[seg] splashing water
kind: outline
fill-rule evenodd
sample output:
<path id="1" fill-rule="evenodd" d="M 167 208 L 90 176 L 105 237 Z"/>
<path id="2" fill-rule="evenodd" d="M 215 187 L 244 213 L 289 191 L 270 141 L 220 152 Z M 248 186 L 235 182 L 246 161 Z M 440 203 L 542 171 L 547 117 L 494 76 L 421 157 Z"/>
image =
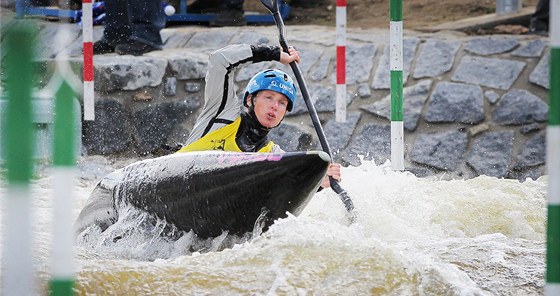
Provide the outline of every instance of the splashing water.
<path id="1" fill-rule="evenodd" d="M 255 236 L 231 237 L 226 234 L 210 240 L 199 241 L 190 233 L 180 233 L 170 226 L 130 207 L 117 223 L 102 233 L 90 228 L 78 236 L 76 252 L 77 272 L 76 289 L 83 294 L 152 295 L 374 295 L 542 295 L 544 287 L 547 177 L 523 182 L 483 176 L 467 180 L 442 180 L 416 177 L 408 172 L 393 172 L 388 163 L 380 165 L 364 160 L 361 166 L 344 168 L 342 186 L 348 191 L 357 211 L 357 221 L 349 226 L 344 206 L 335 192 L 325 189 L 315 196 L 299 217 L 289 216 L 276 222 L 267 232 Z M 44 293 L 48 279 L 51 216 L 50 179 L 44 171 L 33 184 L 35 258 L 38 268 L 37 293 Z M 116 168 L 124 166 L 123 162 L 113 163 L 101 157 L 87 157 L 81 161 L 77 191 L 78 205 L 73 214 L 76 218 L 95 184 L 102 176 Z M 6 192 L 3 183 L 0 191 Z"/>

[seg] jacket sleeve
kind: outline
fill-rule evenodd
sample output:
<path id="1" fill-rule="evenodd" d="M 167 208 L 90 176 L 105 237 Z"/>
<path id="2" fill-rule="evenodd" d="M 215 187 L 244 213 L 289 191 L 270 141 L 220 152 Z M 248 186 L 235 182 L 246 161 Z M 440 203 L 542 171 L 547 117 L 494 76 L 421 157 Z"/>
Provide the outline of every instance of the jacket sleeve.
<path id="1" fill-rule="evenodd" d="M 239 116 L 242 107 L 240 101 L 236 95 L 236 91 L 233 74 L 235 69 L 241 65 L 265 61 L 280 60 L 280 48 L 275 46 L 237 44 L 227 46 L 216 51 L 210 55 L 208 69 L 205 80 L 204 106 L 196 122 L 190 135 L 185 144 L 189 144 L 199 139 L 208 133 L 224 126 L 232 122 Z"/>

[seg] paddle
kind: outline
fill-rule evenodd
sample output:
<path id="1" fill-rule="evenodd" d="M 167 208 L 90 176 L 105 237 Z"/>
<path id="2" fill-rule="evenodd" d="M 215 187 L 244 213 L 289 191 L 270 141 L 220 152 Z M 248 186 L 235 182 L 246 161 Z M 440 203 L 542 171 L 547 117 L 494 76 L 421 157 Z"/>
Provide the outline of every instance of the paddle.
<path id="1" fill-rule="evenodd" d="M 298 83 L 309 113 L 323 150 L 332 158 L 331 151 L 313 103 L 311 102 L 309 93 L 298 65 L 296 62 L 291 62 L 290 65 Z M 279 12 L 279 0 L 261 0 L 261 3 L 269 10 L 273 17 L 279 31 L 279 41 L 282 48 L 285 52 L 288 52 L 288 45 L 285 36 L 285 28 L 283 20 Z M 345 206 L 347 211 L 352 215 L 351 220 L 355 220 L 354 206 L 351 199 L 346 192 L 334 178 L 329 177 L 331 188 L 338 194 Z"/>

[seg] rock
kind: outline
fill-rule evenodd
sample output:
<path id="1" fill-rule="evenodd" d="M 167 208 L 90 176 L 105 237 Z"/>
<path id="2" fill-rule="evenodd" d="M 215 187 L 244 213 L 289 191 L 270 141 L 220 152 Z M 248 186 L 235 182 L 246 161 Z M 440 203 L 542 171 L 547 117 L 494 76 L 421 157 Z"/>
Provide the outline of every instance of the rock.
<path id="1" fill-rule="evenodd" d="M 371 90 L 368 84 L 366 83 L 360 83 L 358 87 L 358 91 L 357 93 L 360 98 L 366 98 L 371 96 Z"/>
<path id="2" fill-rule="evenodd" d="M 260 62 L 262 63 L 254 64 L 248 64 L 241 67 L 237 72 L 237 73 L 234 78 L 236 82 L 246 81 L 250 80 L 253 76 L 259 72 L 265 69 L 269 69 L 276 68 L 277 64 L 278 63 L 270 62 Z"/>
<path id="3" fill-rule="evenodd" d="M 452 67 L 455 60 L 455 56 L 462 43 L 455 41 L 449 41 L 434 39 L 429 39 L 424 45 L 416 62 L 416 64 L 413 77 L 417 79 L 425 77 L 435 77 L 443 74 L 451 70 Z"/>
<path id="4" fill-rule="evenodd" d="M 429 91 L 431 87 L 431 80 L 425 80 L 421 81 L 415 85 L 407 87 L 403 89 L 403 124 L 405 129 L 409 131 L 414 131 L 416 128 L 424 105 L 428 97 Z M 385 118 L 391 121 L 391 96 L 389 95 L 383 99 L 372 104 L 363 106 L 360 109 Z"/>
<path id="5" fill-rule="evenodd" d="M 520 172 L 512 176 L 519 180 L 520 182 L 524 182 L 528 179 L 536 180 L 545 175 L 546 175 L 546 171 L 544 167 L 545 166 L 538 166 L 536 167 L 532 167 L 526 170 L 527 171 Z"/>
<path id="6" fill-rule="evenodd" d="M 448 131 L 444 132 L 431 134 L 421 134 L 417 136 L 410 154 L 410 160 L 415 162 L 433 167 L 441 170 L 454 171 L 459 167 L 467 148 L 468 138 L 466 133 L 458 131 Z"/>
<path id="7" fill-rule="evenodd" d="M 321 85 L 317 84 L 308 84 L 307 86 L 311 102 L 313 103 L 315 108 L 317 112 L 335 112 L 336 90 L 332 87 L 325 87 Z M 299 115 L 308 112 L 307 107 L 302 97 L 300 97 L 295 105 L 294 109 L 287 115 L 289 116 Z M 347 92 L 346 98 L 348 106 L 352 101 L 354 96 L 351 92 Z"/>
<path id="8" fill-rule="evenodd" d="M 135 90 L 146 87 L 154 87 L 161 84 L 167 67 L 168 62 L 165 58 L 147 57 L 143 56 L 137 57 L 126 55 L 121 56 L 117 59 L 111 56 L 106 55 L 94 56 L 95 70 L 95 91 L 108 92 L 118 90 Z"/>
<path id="9" fill-rule="evenodd" d="M 500 97 L 501 96 L 494 91 L 490 90 L 484 92 L 484 95 L 491 104 L 495 104 L 499 99 Z"/>
<path id="10" fill-rule="evenodd" d="M 107 155 L 122 152 L 128 149 L 132 141 L 131 136 L 131 132 L 129 128 L 129 115 L 124 107 L 117 100 L 100 100 L 95 103 L 95 121 L 83 121 L 83 144 L 88 154 L 103 154 Z"/>
<path id="11" fill-rule="evenodd" d="M 300 51 L 300 54 L 305 57 L 299 64 L 299 67 L 305 78 L 313 65 L 317 63 L 323 55 L 324 50 L 310 47 L 298 47 L 298 51 Z M 287 73 L 292 73 L 291 67 L 289 67 L 279 63 L 277 63 L 275 68 L 280 68 Z M 295 80 L 295 77 L 292 78 Z"/>
<path id="12" fill-rule="evenodd" d="M 171 135 L 175 128 L 185 120 L 188 115 L 200 107 L 201 102 L 192 100 L 182 100 L 184 101 L 165 102 L 155 105 L 149 105 L 145 108 L 134 113 L 132 122 L 138 135 L 136 143 L 137 152 L 141 154 L 145 154 L 161 148 L 162 144 L 167 142 L 168 137 Z"/>
<path id="13" fill-rule="evenodd" d="M 546 156 L 546 132 L 540 132 L 531 138 L 525 143 L 521 149 L 521 152 L 517 155 L 514 167 L 515 170 L 522 170 L 527 168 L 545 164 Z"/>
<path id="14" fill-rule="evenodd" d="M 531 132 L 540 130 L 540 124 L 536 123 L 529 123 L 531 124 L 524 125 L 521 127 L 520 132 L 521 134 L 525 135 L 531 133 Z"/>
<path id="15" fill-rule="evenodd" d="M 360 156 L 363 156 L 364 160 L 374 160 L 376 164 L 380 164 L 384 162 L 388 159 L 390 159 L 390 125 L 366 124 L 341 155 L 342 157 L 342 161 L 351 165 L 357 166 L 361 164 L 360 160 Z"/>
<path id="16" fill-rule="evenodd" d="M 336 156 L 347 146 L 351 139 L 354 131 L 361 116 L 361 112 L 349 112 L 347 115 L 346 122 L 341 123 L 336 121 L 335 119 L 332 119 L 324 125 L 324 130 L 326 137 L 327 141 L 330 146 L 332 154 Z"/>
<path id="17" fill-rule="evenodd" d="M 328 77 L 329 70 L 329 66 L 332 59 L 331 55 L 326 54 L 321 57 L 316 66 L 311 69 L 309 74 L 310 78 L 314 81 L 319 81 L 323 80 Z"/>
<path id="18" fill-rule="evenodd" d="M 273 129 L 269 134 L 269 139 L 280 146 L 284 151 L 300 151 L 300 146 L 311 145 L 305 142 L 312 138 L 310 134 L 305 132 L 296 126 L 291 124 L 284 123 L 277 128 Z"/>
<path id="19" fill-rule="evenodd" d="M 269 38 L 257 32 L 251 31 L 243 31 L 238 35 L 233 37 L 233 38 L 230 42 L 230 44 L 238 44 L 242 43 L 249 44 L 269 44 L 270 42 Z"/>
<path id="20" fill-rule="evenodd" d="M 429 100 L 428 108 L 423 118 L 428 122 L 436 123 L 451 122 L 473 124 L 477 124 L 483 121 L 485 117 L 482 90 L 480 86 L 449 82 L 439 82 L 436 86 Z"/>
<path id="21" fill-rule="evenodd" d="M 232 37 L 232 33 L 225 30 L 212 30 L 214 31 L 202 32 L 197 32 L 190 38 L 185 47 L 196 48 L 203 48 L 213 51 L 228 45 Z"/>
<path id="22" fill-rule="evenodd" d="M 452 80 L 462 82 L 475 84 L 500 89 L 506 90 L 510 88 L 512 84 L 516 81 L 526 64 L 524 62 L 493 58 L 489 58 L 468 56 L 464 56 L 452 77 Z"/>
<path id="23" fill-rule="evenodd" d="M 313 97 L 312 101 L 315 101 L 315 107 L 318 112 L 335 112 L 336 106 L 336 89 L 330 87 L 324 88 L 326 87 L 321 87 L 315 86 L 317 87 L 313 87 L 313 92 L 310 91 L 310 95 Z M 346 96 L 346 106 L 350 105 L 355 97 L 353 93 L 347 91 Z M 302 102 L 302 105 L 305 106 L 305 103 Z"/>
<path id="24" fill-rule="evenodd" d="M 480 37 L 474 38 L 469 41 L 465 44 L 465 50 L 479 55 L 491 55 L 504 53 L 509 51 L 520 45 L 518 40 L 511 37 L 489 36 L 490 37 L 484 36 L 486 37 Z"/>
<path id="25" fill-rule="evenodd" d="M 497 132 L 487 132 L 477 137 L 474 141 L 467 157 L 467 162 L 475 171 L 479 175 L 483 175 L 492 176 L 500 178 L 505 178 L 508 173 L 508 167 L 511 159 L 513 148 L 513 143 L 514 131 L 499 131 Z"/>
<path id="26" fill-rule="evenodd" d="M 148 53 L 144 56 L 152 56 L 167 59 L 171 70 L 176 74 L 175 77 L 180 80 L 195 79 L 204 79 L 208 66 L 208 55 L 204 53 L 191 52 L 189 49 L 172 49 L 164 51 L 156 51 Z"/>
<path id="27" fill-rule="evenodd" d="M 346 58 L 347 63 L 346 66 L 346 84 L 351 85 L 370 81 L 371 71 L 373 67 L 373 61 L 376 53 L 376 49 L 375 45 L 371 44 L 361 45 L 362 46 L 355 45 L 351 45 L 347 47 Z M 336 70 L 332 73 L 336 75 Z"/>
<path id="28" fill-rule="evenodd" d="M 544 87 L 545 89 L 549 89 L 550 88 L 549 65 L 550 54 L 548 51 L 542 58 L 539 62 L 535 68 L 531 73 L 529 77 L 529 81 L 537 85 Z"/>
<path id="29" fill-rule="evenodd" d="M 166 28 L 159 32 L 164 43 L 163 47 L 164 49 L 181 48 L 185 47 L 187 43 L 194 34 L 190 29 L 188 31 L 180 29 L 179 30 Z"/>
<path id="30" fill-rule="evenodd" d="M 417 177 L 420 178 L 430 177 L 434 175 L 434 172 L 426 168 L 422 167 L 410 166 L 412 167 L 406 167 L 405 170 L 406 171 L 411 173 Z"/>
<path id="31" fill-rule="evenodd" d="M 174 152 L 178 150 L 182 147 L 183 147 L 190 134 L 190 130 L 182 126 L 178 126 L 167 136 L 167 140 L 164 143 L 164 147 L 170 147 L 166 150 L 173 150 L 170 152 Z"/>
<path id="32" fill-rule="evenodd" d="M 535 95 L 526 90 L 514 89 L 504 94 L 504 95 L 497 105 L 496 108 L 492 114 L 493 121 L 502 125 L 518 125 L 546 121 L 547 118 L 548 108 L 547 104 Z"/>
<path id="33" fill-rule="evenodd" d="M 531 41 L 512 52 L 512 56 L 527 57 L 529 58 L 540 57 L 545 48 L 546 44 L 545 42 L 539 39 L 534 39 L 536 40 L 531 40 Z"/>
<path id="34" fill-rule="evenodd" d="M 199 92 L 202 88 L 202 87 L 201 83 L 197 82 L 188 82 L 186 83 L 185 84 L 185 88 L 184 88 L 187 93 L 195 93 Z"/>
<path id="35" fill-rule="evenodd" d="M 174 77 L 167 77 L 165 81 L 164 90 L 164 95 L 167 96 L 175 96 L 176 94 L 177 83 L 177 79 Z"/>
<path id="36" fill-rule="evenodd" d="M 323 51 L 315 48 L 309 47 L 298 47 L 298 51 L 300 51 L 300 54 L 305 57 L 298 65 L 301 72 L 304 77 L 307 77 L 310 70 L 313 65 L 316 64 L 323 54 Z M 291 67 L 277 62 L 273 62 L 266 68 L 274 68 L 283 71 L 287 73 L 293 73 Z M 263 63 L 254 64 L 259 67 L 254 68 L 255 72 L 251 74 L 251 77 L 259 71 L 266 69 L 262 66 L 266 64 L 266 61 L 263 65 Z M 296 77 L 292 75 L 295 82 Z"/>

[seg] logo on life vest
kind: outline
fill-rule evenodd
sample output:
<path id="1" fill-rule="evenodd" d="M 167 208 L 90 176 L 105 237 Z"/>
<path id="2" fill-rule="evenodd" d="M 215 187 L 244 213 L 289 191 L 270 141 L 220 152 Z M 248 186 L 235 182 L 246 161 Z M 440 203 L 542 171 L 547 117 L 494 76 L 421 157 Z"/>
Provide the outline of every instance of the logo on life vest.
<path id="1" fill-rule="evenodd" d="M 223 140 L 211 140 L 211 141 L 213 145 L 213 150 L 219 150 L 224 151 L 225 149 L 225 139 L 221 139 Z"/>

